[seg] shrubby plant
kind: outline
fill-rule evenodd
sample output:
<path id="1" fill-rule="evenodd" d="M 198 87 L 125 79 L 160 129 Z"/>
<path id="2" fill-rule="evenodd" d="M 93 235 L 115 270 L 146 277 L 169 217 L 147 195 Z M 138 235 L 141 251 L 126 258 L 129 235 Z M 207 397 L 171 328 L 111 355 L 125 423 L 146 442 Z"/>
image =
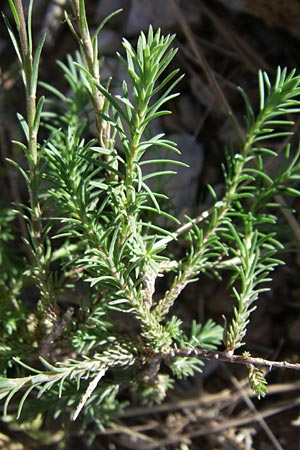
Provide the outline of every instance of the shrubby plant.
<path id="1" fill-rule="evenodd" d="M 177 95 L 174 90 L 181 78 L 177 70 L 170 70 L 169 65 L 177 51 L 172 47 L 173 35 L 164 36 L 150 27 L 147 34 L 141 33 L 135 48 L 123 38 L 124 55 L 118 55 L 130 77 L 130 84 L 123 82 L 120 95 L 113 96 L 110 91 L 111 80 L 101 80 L 97 38 L 105 22 L 91 35 L 86 20 L 84 0 L 70 0 L 71 14 L 65 17 L 80 49 L 75 56 L 68 55 L 65 62 L 58 62 L 72 93 L 68 97 L 53 85 L 40 83 L 48 98 L 38 96 L 38 71 L 44 36 L 34 50 L 31 28 L 32 0 L 26 23 L 21 0 L 9 0 L 15 26 L 4 18 L 20 64 L 26 99 L 26 116 L 18 115 L 25 141 L 15 143 L 23 152 L 29 166 L 25 169 L 10 161 L 20 171 L 28 190 L 28 203 L 1 211 L 1 281 L 0 396 L 4 401 L 4 415 L 8 414 L 9 404 L 17 418 L 24 419 L 45 412 L 55 417 L 67 412 L 74 420 L 80 416 L 83 423 L 93 422 L 103 427 L 119 409 L 125 407 L 123 389 L 134 390 L 142 403 L 161 402 L 176 379 L 200 373 L 206 358 L 246 364 L 249 369 L 249 380 L 258 397 L 266 395 L 266 383 L 260 366 L 300 367 L 292 364 L 254 358 L 247 352 L 235 354 L 244 344 L 247 328 L 260 293 L 269 288 L 270 274 L 280 262 L 276 255 L 282 246 L 274 232 L 279 214 L 278 195 L 299 196 L 297 185 L 300 175 L 299 152 L 286 148 L 285 161 L 271 178 L 267 173 L 265 166 L 278 155 L 272 147 L 273 140 L 291 134 L 292 121 L 285 116 L 299 112 L 300 77 L 294 72 L 279 68 L 273 84 L 265 72 L 259 72 L 260 102 L 258 112 L 254 112 L 246 94 L 241 90 L 246 105 L 245 130 L 236 148 L 227 147 L 224 169 L 224 193 L 222 199 L 209 187 L 214 204 L 210 209 L 182 223 L 161 206 L 166 203 L 164 193 L 151 191 L 147 183 L 148 178 L 164 177 L 170 172 L 157 169 L 157 164 L 173 163 L 176 170 L 178 149 L 175 143 L 166 139 L 163 134 L 151 135 L 151 124 L 156 118 L 168 114 L 166 103 Z M 188 331 L 183 328 L 181 319 L 173 314 L 172 307 L 185 287 L 204 272 L 219 279 L 224 270 L 232 272 L 230 288 L 235 301 L 232 317 L 227 317 L 224 327 L 209 320 L 203 324 L 192 322 Z M 23 236 L 30 256 L 12 254 L 13 235 L 11 225 L 16 214 L 21 214 L 27 225 L 28 236 Z M 167 148 L 173 156 L 173 160 L 144 158 L 154 149 L 158 155 L 161 148 Z M 168 244 L 179 244 L 179 237 L 186 251 L 181 259 L 174 258 Z M 166 291 L 161 295 L 155 292 L 158 277 L 165 277 Z M 34 286 L 38 291 L 38 300 L 35 304 L 30 297 Z M 38 138 L 41 127 L 48 134 L 45 140 Z M 154 169 L 143 176 L 145 164 Z M 162 227 L 161 217 L 166 218 L 166 227 Z"/>

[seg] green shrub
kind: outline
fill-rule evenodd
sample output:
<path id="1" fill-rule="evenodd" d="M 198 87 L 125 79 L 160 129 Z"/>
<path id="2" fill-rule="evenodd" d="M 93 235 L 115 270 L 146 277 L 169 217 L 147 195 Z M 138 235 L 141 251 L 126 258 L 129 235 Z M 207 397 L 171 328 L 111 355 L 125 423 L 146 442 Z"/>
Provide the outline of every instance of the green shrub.
<path id="1" fill-rule="evenodd" d="M 1 304 L 0 360 L 1 364 L 0 397 L 4 400 L 4 415 L 12 401 L 16 404 L 16 417 L 26 418 L 46 412 L 56 418 L 65 412 L 75 419 L 81 414 L 83 421 L 105 425 L 113 414 L 126 405 L 124 389 L 134 389 L 142 403 L 161 402 L 176 379 L 191 376 L 203 368 L 203 359 L 215 359 L 246 364 L 249 369 L 249 380 L 258 397 L 266 395 L 266 383 L 259 366 L 277 364 L 253 358 L 248 353 L 234 354 L 243 345 L 248 325 L 260 293 L 268 288 L 270 274 L 280 262 L 276 256 L 282 245 L 273 231 L 278 220 L 281 195 L 300 195 L 295 185 L 300 181 L 299 149 L 293 153 L 287 146 L 285 162 L 271 179 L 264 167 L 276 156 L 271 140 L 287 136 L 292 122 L 285 117 L 299 111 L 300 77 L 292 71 L 278 69 L 275 81 L 271 83 L 266 73 L 259 72 L 260 103 L 258 113 L 254 113 L 246 94 L 241 90 L 246 105 L 245 130 L 236 148 L 227 147 L 224 169 L 224 194 L 220 199 L 210 186 L 213 207 L 182 223 L 161 207 L 166 203 L 163 192 L 153 192 L 146 183 L 150 177 L 164 177 L 169 171 L 157 169 L 157 160 L 143 158 L 153 150 L 168 149 L 175 159 L 158 159 L 161 164 L 173 162 L 176 169 L 178 150 L 175 143 L 166 139 L 163 134 L 151 135 L 151 124 L 157 117 L 169 114 L 164 105 L 178 94 L 172 93 L 181 78 L 177 70 L 166 70 L 177 52 L 172 46 L 173 36 L 164 36 L 150 27 L 147 35 L 141 33 L 136 49 L 123 38 L 124 56 L 118 55 L 129 76 L 130 84 L 123 82 L 120 95 L 114 96 L 110 93 L 110 80 L 101 80 L 97 37 L 104 23 L 90 36 L 85 14 L 84 0 L 70 0 L 76 24 L 65 16 L 80 49 L 73 59 L 69 54 L 65 63 L 59 62 L 72 94 L 68 97 L 54 86 L 40 83 L 48 93 L 47 98 L 37 96 L 39 62 L 44 40 L 40 40 L 35 51 L 32 47 L 31 22 L 32 1 L 26 24 L 20 0 L 9 0 L 17 30 L 4 18 L 20 64 L 26 95 L 26 115 L 18 117 L 24 133 L 24 142 L 16 142 L 26 157 L 28 166 L 25 170 L 11 161 L 21 172 L 28 190 L 28 203 L 1 212 Z M 188 333 L 183 329 L 181 319 L 172 314 L 172 307 L 185 287 L 203 273 L 220 279 L 224 270 L 232 272 L 230 288 L 236 305 L 225 329 L 211 320 L 203 324 L 192 322 Z M 21 214 L 27 225 L 28 236 L 23 236 L 30 251 L 27 258 L 12 254 L 11 244 L 14 237 L 10 227 L 15 214 Z M 179 236 L 186 251 L 181 259 L 174 258 L 169 243 L 177 244 Z M 159 297 L 154 291 L 157 277 L 165 277 L 166 292 Z M 34 290 L 38 290 L 38 302 L 24 296 Z M 151 174 L 142 175 L 145 163 L 153 168 Z M 61 298 L 73 298 L 62 311 Z M 45 140 L 38 139 L 41 127 L 48 134 Z M 162 216 L 168 226 L 162 227 Z"/>

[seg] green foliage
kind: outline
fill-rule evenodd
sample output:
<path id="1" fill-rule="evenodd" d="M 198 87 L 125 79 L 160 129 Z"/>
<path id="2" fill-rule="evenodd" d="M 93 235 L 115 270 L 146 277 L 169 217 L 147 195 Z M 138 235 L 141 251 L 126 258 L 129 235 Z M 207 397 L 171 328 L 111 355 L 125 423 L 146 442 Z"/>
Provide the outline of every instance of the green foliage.
<path id="1" fill-rule="evenodd" d="M 267 382 L 264 376 L 264 374 L 262 370 L 258 368 L 251 364 L 248 367 L 249 371 L 248 375 L 249 381 L 251 388 L 256 395 L 258 399 L 265 396 L 267 392 Z M 248 357 L 250 356 L 249 352 L 244 352 L 243 355 L 244 357 Z"/>
<path id="2" fill-rule="evenodd" d="M 210 318 L 204 325 L 200 324 L 195 321 L 192 321 L 189 337 L 182 333 L 179 336 L 177 340 L 178 344 L 178 348 L 182 349 L 195 350 L 203 348 L 206 349 L 216 349 L 221 344 L 223 335 L 223 328 L 219 325 L 215 324 Z M 183 378 L 194 375 L 196 371 L 201 373 L 204 362 L 199 359 L 191 357 L 187 359 L 180 357 L 174 357 L 170 363 L 170 367 L 174 374 L 179 378 Z"/>
<path id="3" fill-rule="evenodd" d="M 154 119 L 170 113 L 164 105 L 178 94 L 172 92 L 181 79 L 177 70 L 168 70 L 177 51 L 172 47 L 173 35 L 164 36 L 150 27 L 147 35 L 141 33 L 135 49 L 127 40 L 123 40 L 124 55 L 118 55 L 130 79 L 129 86 L 124 80 L 119 96 L 110 92 L 110 81 L 102 82 L 96 37 L 104 24 L 90 37 L 83 1 L 70 1 L 77 24 L 66 18 L 81 51 L 59 63 L 72 93 L 67 97 L 54 86 L 41 83 L 49 95 L 36 99 L 39 61 L 43 44 L 43 37 L 33 53 L 31 33 L 31 1 L 27 26 L 19 2 L 10 2 L 18 33 L 16 37 L 11 25 L 5 20 L 22 69 L 27 107 L 26 117 L 19 117 L 24 133 L 24 142 L 17 143 L 28 160 L 28 170 L 19 169 L 28 187 L 28 203 L 23 207 L 29 235 L 26 244 L 32 255 L 19 269 L 7 245 L 13 237 L 11 225 L 13 214 L 4 210 L 0 217 L 2 233 L 0 240 L 1 265 L 4 275 L 1 288 L 0 394 L 6 415 L 10 402 L 17 402 L 17 417 L 21 419 L 46 411 L 56 417 L 66 412 L 75 420 L 80 415 L 84 427 L 92 421 L 102 428 L 123 405 L 120 398 L 126 388 L 134 389 L 142 403 L 161 402 L 176 379 L 194 375 L 204 366 L 201 358 L 189 357 L 189 351 L 217 350 L 223 340 L 226 354 L 231 354 L 244 344 L 248 325 L 260 293 L 267 289 L 270 274 L 280 262 L 276 256 L 282 245 L 268 226 L 277 224 L 278 194 L 299 195 L 296 185 L 300 175 L 299 150 L 294 153 L 287 146 L 285 164 L 281 164 L 275 176 L 270 178 L 264 168 L 276 154 L 271 145 L 272 139 L 286 137 L 292 123 L 285 115 L 299 112 L 300 76 L 279 68 L 273 85 L 265 72 L 259 74 L 260 106 L 258 114 L 254 113 L 246 94 L 242 92 L 246 105 L 245 136 L 237 149 L 227 148 L 224 170 L 225 186 L 224 196 L 220 200 L 210 186 L 214 207 L 197 218 L 187 218 L 184 224 L 162 208 L 166 198 L 163 192 L 152 192 L 147 183 L 148 178 L 165 176 L 169 172 L 156 170 L 157 159 L 146 158 L 151 150 L 169 149 L 175 160 L 159 159 L 160 164 L 173 162 L 176 168 L 177 145 L 162 134 L 153 136 L 151 130 Z M 172 307 L 187 284 L 196 280 L 202 272 L 221 278 L 223 269 L 231 270 L 231 289 L 236 302 L 231 321 L 225 330 L 209 318 L 203 325 L 193 321 L 186 333 L 180 319 L 172 315 Z M 254 365 L 249 365 L 249 382 L 259 397 L 266 393 L 266 384 L 262 374 Z M 185 240 L 186 255 L 176 261 L 167 246 L 180 236 Z M 24 278 L 31 289 L 38 288 L 38 300 L 34 307 L 24 297 Z M 156 293 L 156 279 L 165 276 L 166 292 Z M 71 298 L 72 306 L 63 311 L 59 298 Z M 42 126 L 48 137 L 43 143 L 38 140 L 38 131 Z M 143 175 L 144 164 L 154 167 L 150 174 Z M 186 356 L 173 356 L 176 349 L 186 350 Z M 167 218 L 168 227 L 162 227 L 160 218 Z M 28 397 L 32 406 L 27 408 Z"/>

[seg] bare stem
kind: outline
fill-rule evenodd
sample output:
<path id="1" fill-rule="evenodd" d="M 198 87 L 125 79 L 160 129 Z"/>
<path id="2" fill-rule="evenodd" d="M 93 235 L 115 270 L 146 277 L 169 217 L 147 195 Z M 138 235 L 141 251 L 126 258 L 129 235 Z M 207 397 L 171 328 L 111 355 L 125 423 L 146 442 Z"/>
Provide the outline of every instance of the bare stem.
<path id="1" fill-rule="evenodd" d="M 248 365 L 269 367 L 270 371 L 274 367 L 279 368 L 283 368 L 300 371 L 300 363 L 292 363 L 285 361 L 273 361 L 262 358 L 256 357 L 246 356 L 240 355 L 236 355 L 229 352 L 221 352 L 209 350 L 202 348 L 198 350 L 190 349 L 173 349 L 168 353 L 160 356 L 164 359 L 168 359 L 173 357 L 177 357 L 196 358 L 208 360 L 217 360 L 228 363 L 242 364 L 243 365 L 250 366 Z M 153 356 L 157 359 L 157 354 Z"/>

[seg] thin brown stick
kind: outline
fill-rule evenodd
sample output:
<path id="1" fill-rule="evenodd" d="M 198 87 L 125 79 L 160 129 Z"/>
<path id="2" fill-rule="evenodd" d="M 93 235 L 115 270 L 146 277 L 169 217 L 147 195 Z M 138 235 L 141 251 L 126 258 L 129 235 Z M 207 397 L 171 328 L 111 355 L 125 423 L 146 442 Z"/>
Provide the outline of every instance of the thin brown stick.
<path id="1" fill-rule="evenodd" d="M 216 434 L 227 429 L 235 428 L 255 422 L 255 418 L 251 415 L 252 416 L 242 418 L 232 419 L 228 419 L 224 422 L 214 426 L 197 429 L 195 430 L 180 437 L 182 438 L 194 438 L 214 433 Z M 300 405 L 300 399 L 298 398 L 293 402 L 289 402 L 286 404 L 277 408 L 269 408 L 261 412 L 261 415 L 264 419 L 280 413 L 284 411 L 295 407 Z M 176 438 L 171 440 L 160 441 L 160 445 L 170 445 L 177 442 Z M 145 446 L 144 449 L 147 450 L 152 450 L 156 447 Z"/>
<path id="2" fill-rule="evenodd" d="M 293 214 L 288 208 L 287 204 L 283 197 L 284 196 L 278 195 L 275 198 L 276 202 L 280 204 L 282 208 L 280 208 L 282 213 L 289 225 L 294 235 L 298 242 L 299 244 L 300 242 L 300 228 L 299 224 L 297 220 Z"/>
<path id="3" fill-rule="evenodd" d="M 144 444 L 143 449 L 146 450 L 151 450 L 163 448 L 163 446 L 172 445 L 184 440 L 188 440 L 214 433 L 216 434 L 226 430 L 243 426 L 253 423 L 258 420 L 251 414 L 250 416 L 225 420 L 225 421 L 213 426 L 198 427 L 194 430 L 185 434 L 177 435 L 170 437 L 166 439 L 158 440 L 153 444 Z M 274 407 L 263 410 L 260 414 L 263 419 L 267 418 L 293 408 L 300 405 L 300 399 L 298 398 L 293 401 L 289 401 L 286 403 L 277 407 Z M 109 429 L 104 432 L 99 432 L 98 435 L 115 434 L 119 434 L 125 431 L 123 427 L 117 427 L 114 429 Z"/>
<path id="4" fill-rule="evenodd" d="M 251 71 L 256 73 L 258 68 L 269 71 L 270 73 L 274 69 L 252 48 L 247 43 L 240 35 L 238 31 L 235 30 L 233 23 L 229 23 L 225 20 L 224 16 L 221 18 L 214 13 L 213 14 L 213 10 L 206 6 L 204 2 L 201 2 L 201 9 L 205 14 L 214 24 L 219 34 L 223 35 L 224 37 L 230 44 L 234 49 L 238 55 L 239 59 L 243 59 L 245 64 Z"/>
<path id="5" fill-rule="evenodd" d="M 170 402 L 157 405 L 149 406 L 132 407 L 124 410 L 117 416 L 120 418 L 126 418 L 146 416 L 166 413 L 183 409 L 187 409 L 192 410 L 196 408 L 207 408 L 214 403 L 219 405 L 218 409 L 222 408 L 229 403 L 235 402 L 239 402 L 241 398 L 240 392 L 235 392 L 231 389 L 226 389 L 218 393 L 214 394 L 202 393 L 199 396 L 183 400 L 179 399 L 175 401 Z M 300 390 L 300 382 L 294 383 L 280 383 L 268 386 L 268 395 L 275 395 L 292 392 Z M 240 382 L 242 388 L 246 395 L 251 398 L 257 395 L 248 387 L 244 387 L 244 384 L 249 384 L 248 377 Z"/>
<path id="6" fill-rule="evenodd" d="M 226 363 L 231 363 L 240 364 L 248 366 L 249 365 L 269 367 L 270 371 L 274 367 L 279 368 L 283 368 L 300 371 L 300 363 L 292 363 L 285 361 L 273 361 L 258 357 L 245 356 L 241 355 L 236 355 L 229 352 L 219 352 L 206 349 L 202 348 L 198 350 L 188 349 L 173 349 L 168 353 L 160 356 L 164 359 L 168 359 L 174 357 L 181 357 L 196 358 L 210 360 L 217 360 L 222 361 Z M 156 353 L 153 357 L 157 358 Z"/>
<path id="7" fill-rule="evenodd" d="M 246 392 L 246 390 L 242 387 L 240 383 L 230 372 L 224 365 L 226 371 L 231 381 L 235 387 L 239 392 L 249 409 L 253 414 L 254 417 L 260 425 L 263 430 L 273 445 L 273 448 L 277 450 L 283 450 L 283 448 L 268 425 L 267 424 L 262 415 L 256 408 L 254 404 Z"/>
<path id="8" fill-rule="evenodd" d="M 207 218 L 212 214 L 214 208 L 212 207 L 200 213 L 198 216 L 182 225 L 173 233 L 158 241 L 153 245 L 153 249 L 157 249 L 165 247 L 167 244 L 175 240 L 181 235 L 188 231 L 196 224 L 201 222 Z"/>

